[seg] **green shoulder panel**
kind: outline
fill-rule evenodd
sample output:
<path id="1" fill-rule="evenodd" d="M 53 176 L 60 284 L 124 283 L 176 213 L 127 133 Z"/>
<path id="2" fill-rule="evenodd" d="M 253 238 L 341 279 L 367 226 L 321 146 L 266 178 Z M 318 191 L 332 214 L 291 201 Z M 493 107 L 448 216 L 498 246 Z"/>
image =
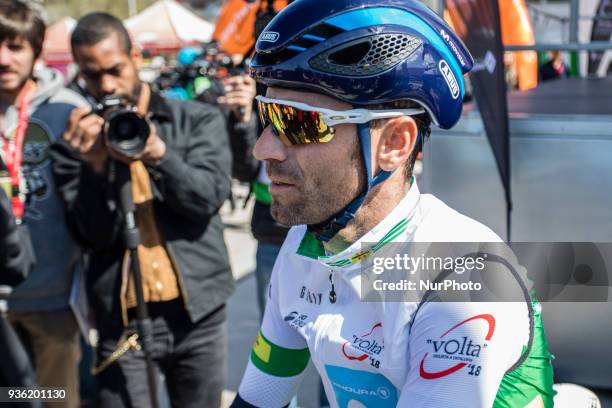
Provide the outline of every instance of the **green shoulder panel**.
<path id="1" fill-rule="evenodd" d="M 534 336 L 531 350 L 523 363 L 513 371 L 506 373 L 501 383 L 493 405 L 494 408 L 522 408 L 527 406 L 539 397 L 542 402 L 542 406 L 546 408 L 552 408 L 555 392 L 553 388 L 553 372 L 552 361 L 553 357 L 549 351 L 543 327 L 540 304 L 535 299 L 532 303 L 534 310 Z M 526 346 L 523 351 L 526 352 Z"/>

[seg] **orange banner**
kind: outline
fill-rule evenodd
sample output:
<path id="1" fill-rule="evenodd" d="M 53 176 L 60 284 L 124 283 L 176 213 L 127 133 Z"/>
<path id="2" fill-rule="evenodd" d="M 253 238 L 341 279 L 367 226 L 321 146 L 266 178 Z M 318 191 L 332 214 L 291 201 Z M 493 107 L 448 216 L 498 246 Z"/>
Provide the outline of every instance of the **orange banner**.
<path id="1" fill-rule="evenodd" d="M 239 54 L 244 56 L 252 50 L 255 44 L 254 31 L 257 14 L 268 7 L 268 2 L 257 0 L 250 2 L 243 0 L 227 0 L 221 10 L 212 39 L 217 42 L 221 50 L 229 54 Z M 277 12 L 287 6 L 287 0 L 274 0 L 274 8 Z"/>

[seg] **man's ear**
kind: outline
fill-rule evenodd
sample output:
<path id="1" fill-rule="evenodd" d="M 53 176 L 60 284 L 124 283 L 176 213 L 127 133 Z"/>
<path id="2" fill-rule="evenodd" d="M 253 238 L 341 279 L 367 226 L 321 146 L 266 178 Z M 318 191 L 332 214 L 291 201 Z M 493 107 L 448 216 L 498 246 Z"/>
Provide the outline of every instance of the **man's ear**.
<path id="1" fill-rule="evenodd" d="M 403 116 L 386 121 L 382 128 L 380 139 L 378 145 L 377 159 L 379 167 L 383 170 L 388 171 L 393 171 L 401 167 L 408 161 L 415 147 L 418 134 L 418 126 L 412 117 L 406 116 Z"/>
<path id="2" fill-rule="evenodd" d="M 138 71 L 142 68 L 143 62 L 142 53 L 140 47 L 136 45 L 133 45 L 131 49 L 130 56 L 130 57 L 134 63 L 135 66 Z"/>

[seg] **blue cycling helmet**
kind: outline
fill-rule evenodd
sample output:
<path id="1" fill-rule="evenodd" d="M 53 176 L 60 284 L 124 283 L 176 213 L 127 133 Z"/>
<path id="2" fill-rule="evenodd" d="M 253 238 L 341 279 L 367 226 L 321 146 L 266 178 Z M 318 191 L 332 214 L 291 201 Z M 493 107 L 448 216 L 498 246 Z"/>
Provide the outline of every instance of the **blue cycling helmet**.
<path id="1" fill-rule="evenodd" d="M 464 91 L 463 75 L 472 69 L 473 59 L 465 46 L 440 17 L 416 0 L 297 0 L 282 11 L 268 24 L 257 40 L 256 51 L 250 66 L 251 75 L 264 85 L 302 89 L 325 94 L 360 107 L 364 107 L 405 100 L 411 100 L 423 106 L 434 123 L 445 129 L 451 128 L 459 120 L 462 110 Z M 369 124 L 361 124 L 356 126 L 368 182 L 365 190 L 342 210 L 323 223 L 308 226 L 320 240 L 327 241 L 350 222 L 372 188 L 386 180 L 392 172 L 380 171 L 376 175 L 372 174 L 370 129 Z"/>
<path id="2" fill-rule="evenodd" d="M 420 103 L 429 113 L 433 122 L 443 129 L 451 128 L 461 116 L 464 91 L 463 75 L 469 72 L 473 65 L 473 59 L 464 44 L 440 17 L 417 0 L 297 0 L 287 7 L 272 20 L 258 38 L 255 55 L 251 62 L 251 75 L 268 86 L 297 87 L 323 93 L 358 106 L 364 106 L 402 100 L 410 100 Z"/>

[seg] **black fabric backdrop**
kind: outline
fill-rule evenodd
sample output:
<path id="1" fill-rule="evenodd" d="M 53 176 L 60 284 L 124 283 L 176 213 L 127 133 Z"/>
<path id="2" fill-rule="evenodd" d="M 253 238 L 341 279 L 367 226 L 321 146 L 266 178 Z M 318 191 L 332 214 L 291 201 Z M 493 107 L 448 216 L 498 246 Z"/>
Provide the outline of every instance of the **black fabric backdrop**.
<path id="1" fill-rule="evenodd" d="M 474 69 L 470 75 L 473 88 L 473 93 L 483 120 L 488 139 L 492 148 L 505 192 L 507 204 L 507 239 L 510 240 L 510 214 L 512 206 L 510 183 L 510 154 L 505 75 L 498 2 L 489 0 L 446 0 L 446 8 L 449 13 L 453 26 L 472 54 L 475 61 Z"/>
<path id="2" fill-rule="evenodd" d="M 597 17 L 607 16 L 606 19 L 595 20 L 592 28 L 591 39 L 592 42 L 599 41 L 607 42 L 611 40 L 612 32 L 612 20 L 608 17 L 612 15 L 612 0 L 601 0 L 596 15 Z M 595 74 L 599 69 L 604 53 L 603 51 L 589 52 L 589 59 L 588 70 L 589 74 Z M 606 71 L 607 74 L 612 73 L 612 64 L 611 63 Z"/>

